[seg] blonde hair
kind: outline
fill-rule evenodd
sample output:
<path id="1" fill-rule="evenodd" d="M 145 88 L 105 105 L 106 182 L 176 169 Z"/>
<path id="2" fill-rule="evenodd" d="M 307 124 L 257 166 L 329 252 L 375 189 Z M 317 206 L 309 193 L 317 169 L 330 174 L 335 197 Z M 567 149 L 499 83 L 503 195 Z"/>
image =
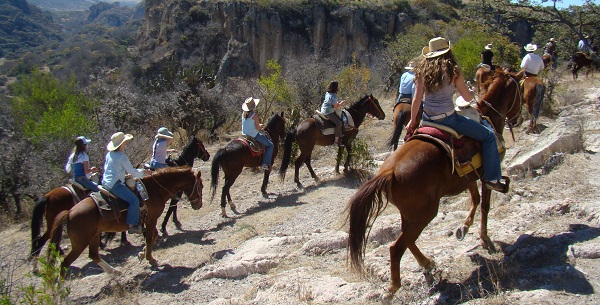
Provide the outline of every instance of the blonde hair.
<path id="1" fill-rule="evenodd" d="M 432 59 L 421 56 L 414 70 L 415 78 L 423 80 L 425 93 L 430 93 L 435 92 L 444 86 L 444 82 L 451 83 L 460 72 L 458 64 L 451 50 Z"/>

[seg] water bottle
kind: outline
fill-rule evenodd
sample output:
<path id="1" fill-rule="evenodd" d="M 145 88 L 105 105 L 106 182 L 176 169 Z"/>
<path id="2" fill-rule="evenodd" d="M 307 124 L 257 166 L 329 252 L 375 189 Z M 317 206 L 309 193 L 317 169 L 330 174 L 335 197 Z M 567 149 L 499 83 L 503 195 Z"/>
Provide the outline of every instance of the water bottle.
<path id="1" fill-rule="evenodd" d="M 146 189 L 142 183 L 138 180 L 136 180 L 136 188 L 141 197 L 143 201 L 147 201 L 149 197 Z"/>

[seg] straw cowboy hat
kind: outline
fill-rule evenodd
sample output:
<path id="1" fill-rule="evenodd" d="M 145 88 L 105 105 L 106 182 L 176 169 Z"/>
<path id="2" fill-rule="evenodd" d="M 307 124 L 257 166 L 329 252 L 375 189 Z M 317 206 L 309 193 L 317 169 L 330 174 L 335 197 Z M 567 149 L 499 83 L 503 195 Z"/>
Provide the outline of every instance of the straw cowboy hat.
<path id="1" fill-rule="evenodd" d="M 491 44 L 493 43 L 490 43 L 488 44 L 484 47 L 486 50 L 491 50 L 493 45 Z"/>
<path id="2" fill-rule="evenodd" d="M 172 139 L 173 137 L 173 133 L 168 130 L 168 128 L 164 127 L 160 127 L 162 128 L 159 128 L 155 137 L 156 138 L 161 138 Z"/>
<path id="3" fill-rule="evenodd" d="M 413 62 L 411 61 L 410 61 L 407 66 L 404 67 L 404 69 L 411 70 L 415 68 L 415 66 Z"/>
<path id="4" fill-rule="evenodd" d="M 551 42 L 555 42 L 555 38 L 550 38 L 549 41 Z"/>
<path id="5" fill-rule="evenodd" d="M 79 140 L 81 140 L 83 143 L 84 144 L 86 145 L 90 143 L 91 141 L 92 140 L 85 138 L 87 137 L 82 136 L 78 136 L 76 139 L 76 141 Z"/>
<path id="6" fill-rule="evenodd" d="M 441 37 L 437 37 L 430 40 L 428 46 L 425 46 L 422 51 L 422 55 L 426 58 L 434 58 L 449 52 L 452 46 L 451 43 L 447 40 Z"/>
<path id="7" fill-rule="evenodd" d="M 133 135 L 129 134 L 125 134 L 122 132 L 116 132 L 111 136 L 111 140 L 107 145 L 107 150 L 110 151 L 114 151 L 118 149 L 123 143 L 133 138 Z"/>
<path id="8" fill-rule="evenodd" d="M 535 52 L 533 51 L 537 50 L 537 46 L 536 44 L 532 44 L 530 43 L 525 46 L 524 45 L 524 49 L 528 52 Z"/>
<path id="9" fill-rule="evenodd" d="M 249 111 L 254 110 L 261 100 L 253 98 L 252 97 L 248 97 L 245 101 L 242 106 L 242 109 L 245 111 Z"/>

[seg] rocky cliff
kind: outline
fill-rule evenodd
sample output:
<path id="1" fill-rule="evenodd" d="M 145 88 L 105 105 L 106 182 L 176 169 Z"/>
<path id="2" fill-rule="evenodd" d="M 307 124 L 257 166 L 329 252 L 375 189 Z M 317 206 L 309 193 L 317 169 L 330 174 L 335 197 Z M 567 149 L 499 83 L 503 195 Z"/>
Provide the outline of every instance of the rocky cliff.
<path id="1" fill-rule="evenodd" d="M 201 60 L 205 64 L 212 64 L 219 67 L 219 75 L 224 76 L 240 76 L 255 75 L 265 67 L 268 59 L 280 60 L 285 56 L 300 57 L 315 54 L 322 56 L 332 56 L 338 59 L 348 59 L 355 55 L 363 62 L 370 62 L 372 51 L 377 50 L 386 36 L 395 36 L 415 21 L 415 15 L 407 2 L 401 2 L 391 7 L 376 7 L 332 6 L 312 1 L 294 6 L 282 4 L 276 7 L 261 6 L 255 3 L 178 0 L 146 0 L 145 24 L 140 35 L 140 46 L 144 53 L 142 66 L 148 69 L 164 60 L 194 61 Z"/>

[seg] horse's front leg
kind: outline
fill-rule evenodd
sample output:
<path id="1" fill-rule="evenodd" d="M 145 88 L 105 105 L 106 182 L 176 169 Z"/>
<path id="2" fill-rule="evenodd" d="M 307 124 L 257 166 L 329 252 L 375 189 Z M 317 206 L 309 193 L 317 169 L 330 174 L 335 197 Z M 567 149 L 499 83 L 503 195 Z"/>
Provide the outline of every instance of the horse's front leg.
<path id="1" fill-rule="evenodd" d="M 343 154 L 343 147 L 338 147 L 338 150 L 336 160 L 335 172 L 338 174 L 340 173 L 339 170 L 339 168 Z"/>
<path id="2" fill-rule="evenodd" d="M 471 195 L 471 208 L 469 214 L 465 220 L 463 225 L 456 230 L 456 238 L 462 241 L 468 232 L 470 227 L 474 221 L 474 216 L 476 212 L 477 206 L 479 205 L 481 198 L 478 190 L 476 181 L 472 181 L 468 186 L 468 189 Z"/>
<path id="3" fill-rule="evenodd" d="M 261 189 L 261 190 L 263 197 L 266 197 L 267 195 L 267 186 L 269 181 L 270 171 L 271 170 L 266 170 L 268 171 L 264 171 L 264 175 L 262 184 Z"/>
<path id="4" fill-rule="evenodd" d="M 496 249 L 493 243 L 489 237 L 487 227 L 489 209 L 490 209 L 491 190 L 488 190 L 484 185 L 482 188 L 481 215 L 481 221 L 480 236 L 482 243 L 483 248 L 491 251 L 496 252 Z"/>
<path id="5" fill-rule="evenodd" d="M 344 165 L 344 173 L 348 173 L 351 160 L 352 153 L 351 144 L 349 140 L 346 144 L 345 142 L 345 146 L 347 154 L 347 156 Z"/>
<path id="6" fill-rule="evenodd" d="M 143 257 L 145 253 L 145 258 L 147 259 L 151 266 L 155 268 L 158 267 L 158 262 L 153 258 L 152 253 L 152 247 L 157 239 L 158 235 L 158 231 L 156 227 L 157 219 L 151 220 L 153 219 L 148 219 L 147 224 L 147 228 L 145 233 L 146 245 L 143 250 L 144 253 L 139 253 L 140 257 Z M 150 215 L 147 216 L 150 218 Z"/>

